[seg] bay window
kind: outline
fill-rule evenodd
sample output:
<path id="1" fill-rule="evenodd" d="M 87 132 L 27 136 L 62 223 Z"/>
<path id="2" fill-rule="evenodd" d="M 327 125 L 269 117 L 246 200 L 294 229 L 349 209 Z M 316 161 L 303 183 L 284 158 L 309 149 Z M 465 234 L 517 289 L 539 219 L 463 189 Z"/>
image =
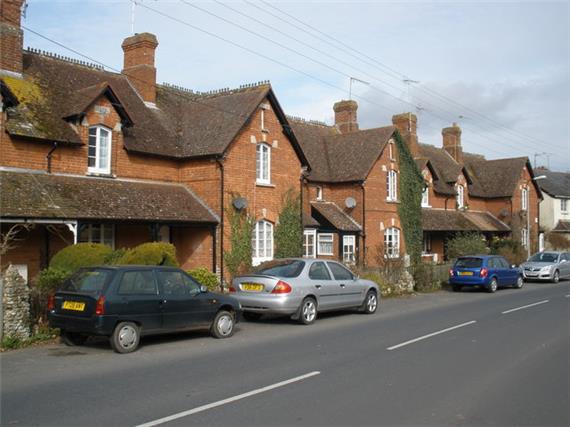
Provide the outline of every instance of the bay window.
<path id="1" fill-rule="evenodd" d="M 319 233 L 318 236 L 318 255 L 334 255 L 333 245 L 334 239 L 334 235 L 331 233 Z"/>
<path id="2" fill-rule="evenodd" d="M 303 251 L 303 256 L 306 258 L 316 258 L 316 230 L 304 230 Z"/>
<path id="3" fill-rule="evenodd" d="M 352 235 L 343 236 L 343 262 L 348 263 L 355 263 L 355 252 L 356 240 L 356 236 Z"/>

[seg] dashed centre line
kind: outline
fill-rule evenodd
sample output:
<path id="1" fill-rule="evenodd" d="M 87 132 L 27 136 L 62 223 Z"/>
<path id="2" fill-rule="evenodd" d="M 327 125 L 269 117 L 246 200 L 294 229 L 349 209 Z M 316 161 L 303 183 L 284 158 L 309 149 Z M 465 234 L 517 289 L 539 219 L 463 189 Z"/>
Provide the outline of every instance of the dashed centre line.
<path id="1" fill-rule="evenodd" d="M 428 338 L 447 332 L 463 327 L 476 323 L 476 321 L 475 320 L 467 322 L 454 326 L 435 332 L 413 339 L 393 346 L 387 348 L 389 351 L 397 349 Z"/>
<path id="2" fill-rule="evenodd" d="M 549 302 L 549 300 L 544 300 L 538 302 L 526 305 L 508 310 L 502 312 L 501 314 L 507 314 L 524 309 L 539 305 L 544 304 Z"/>
<path id="3" fill-rule="evenodd" d="M 281 387 L 297 382 L 301 381 L 320 374 L 320 371 L 315 371 L 283 381 L 261 388 L 257 389 L 238 395 L 215 402 L 198 407 L 162 418 L 135 426 L 138 427 L 152 427 L 185 417 L 233 402 L 262 393 Z"/>

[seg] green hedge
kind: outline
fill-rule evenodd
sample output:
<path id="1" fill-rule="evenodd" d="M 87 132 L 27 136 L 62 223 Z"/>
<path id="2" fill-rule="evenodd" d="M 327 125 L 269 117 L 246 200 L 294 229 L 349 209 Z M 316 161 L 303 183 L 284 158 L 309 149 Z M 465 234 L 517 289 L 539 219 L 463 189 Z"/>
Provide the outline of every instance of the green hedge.
<path id="1" fill-rule="evenodd" d="M 192 277 L 202 285 L 207 287 L 211 291 L 218 290 L 219 283 L 217 275 L 208 270 L 206 267 L 198 267 L 198 268 L 187 271 Z"/>
<path id="2" fill-rule="evenodd" d="M 169 243 L 157 242 L 151 242 L 142 244 L 130 249 L 127 249 L 123 255 L 115 259 L 114 258 L 114 263 L 120 265 L 153 265 L 178 266 L 179 264 L 176 257 L 176 251 L 175 246 Z"/>
<path id="3" fill-rule="evenodd" d="M 66 271 L 71 273 L 82 267 L 87 267 L 106 264 L 106 260 L 113 252 L 112 248 L 106 245 L 89 243 L 79 243 L 68 247 L 67 247 L 58 252 L 52 259 L 49 266 L 51 268 Z"/>

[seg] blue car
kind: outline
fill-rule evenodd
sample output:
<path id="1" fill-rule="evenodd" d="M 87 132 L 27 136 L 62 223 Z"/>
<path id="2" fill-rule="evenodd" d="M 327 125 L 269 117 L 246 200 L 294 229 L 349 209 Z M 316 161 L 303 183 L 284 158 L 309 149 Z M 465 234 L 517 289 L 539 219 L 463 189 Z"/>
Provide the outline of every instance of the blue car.
<path id="1" fill-rule="evenodd" d="M 459 257 L 449 272 L 450 277 L 449 282 L 454 291 L 460 291 L 462 287 L 472 287 L 476 286 L 485 288 L 489 292 L 494 293 L 500 287 L 511 286 L 518 289 L 522 288 L 524 284 L 523 274 L 520 268 L 515 266 L 511 266 L 505 258 L 501 256 L 487 255 L 477 255 Z"/>

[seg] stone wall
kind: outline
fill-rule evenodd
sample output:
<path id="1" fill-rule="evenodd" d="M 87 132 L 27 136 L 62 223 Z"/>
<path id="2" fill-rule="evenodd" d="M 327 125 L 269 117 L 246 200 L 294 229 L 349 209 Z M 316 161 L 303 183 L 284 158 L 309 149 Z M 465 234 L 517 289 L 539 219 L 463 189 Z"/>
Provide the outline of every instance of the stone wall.
<path id="1" fill-rule="evenodd" d="M 14 338 L 25 339 L 30 337 L 30 289 L 15 267 L 9 266 L 0 278 L 2 282 L 2 309 L 1 313 L 2 317 L 2 337 L 10 337 Z"/>

